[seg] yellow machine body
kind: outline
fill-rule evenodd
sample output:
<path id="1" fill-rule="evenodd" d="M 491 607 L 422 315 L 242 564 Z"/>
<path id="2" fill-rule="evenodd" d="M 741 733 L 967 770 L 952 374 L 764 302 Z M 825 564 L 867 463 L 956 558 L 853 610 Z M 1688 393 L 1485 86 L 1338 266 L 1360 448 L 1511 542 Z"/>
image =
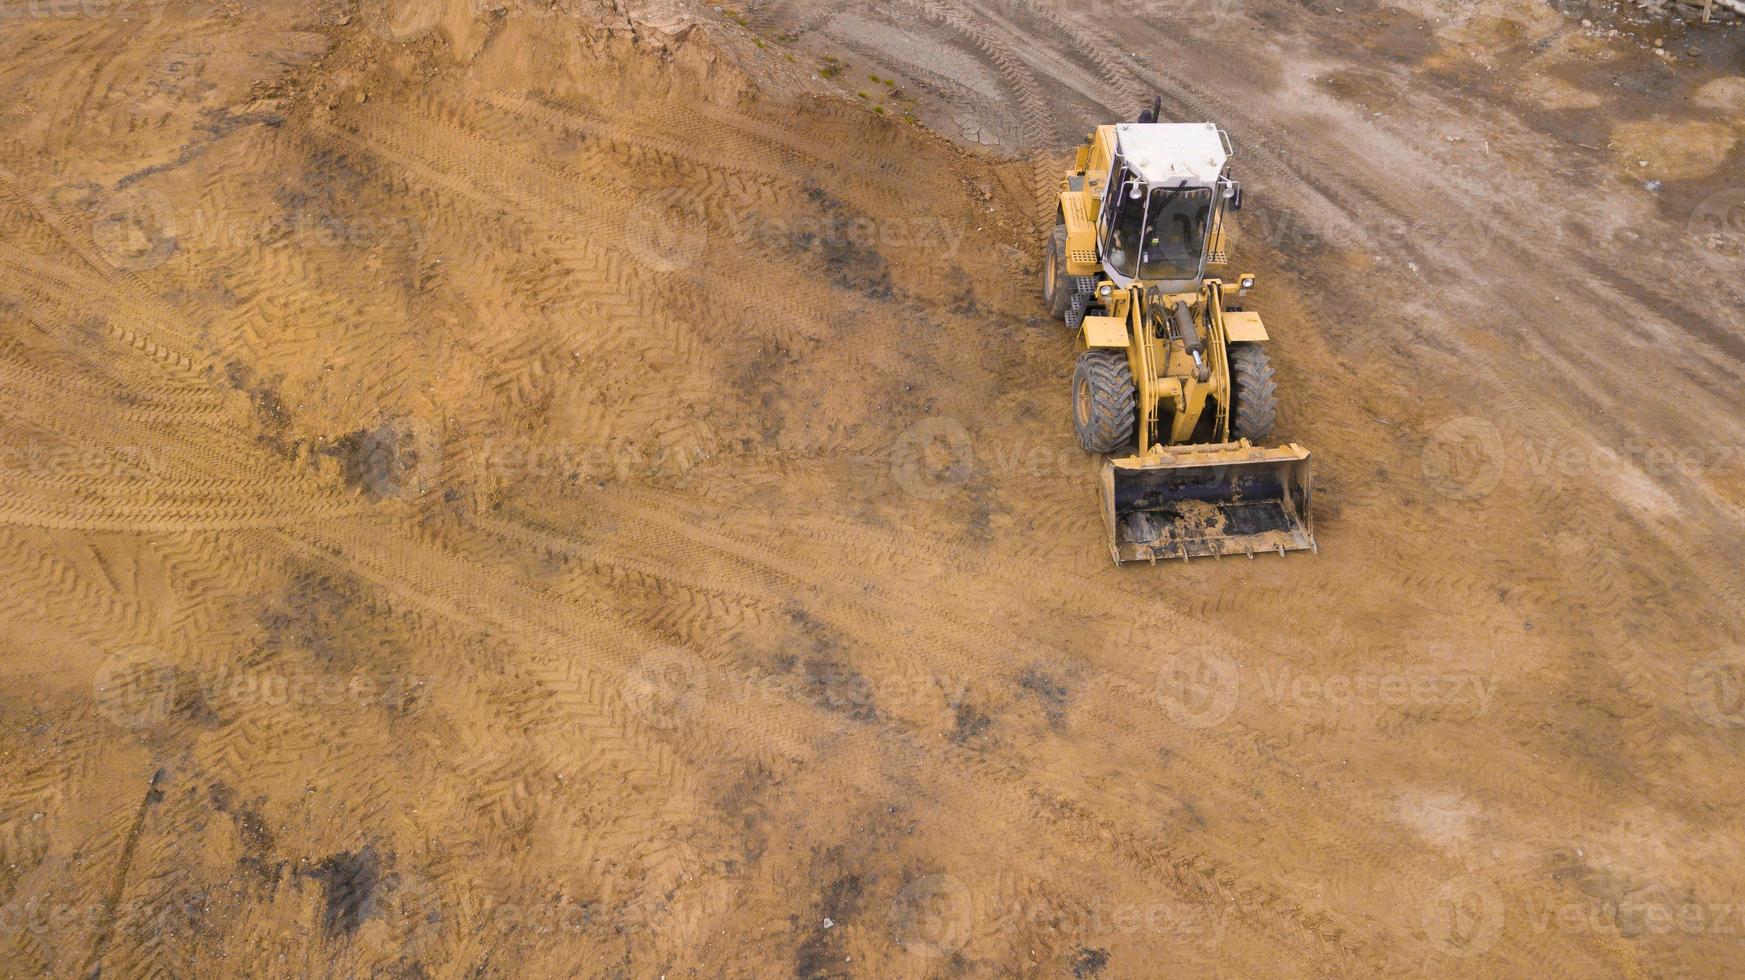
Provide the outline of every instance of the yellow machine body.
<path id="1" fill-rule="evenodd" d="M 1228 281 L 1205 273 L 1226 261 L 1226 199 L 1241 200 L 1233 182 L 1225 186 L 1221 158 L 1216 163 L 1218 197 L 1207 213 L 1198 275 L 1164 282 L 1119 275 L 1106 260 L 1107 242 L 1121 243 L 1101 216 L 1106 201 L 1116 201 L 1136 182 L 1121 153 L 1134 153 L 1136 126 L 1100 126 L 1080 149 L 1060 188 L 1057 232 L 1045 272 L 1045 299 L 1053 300 L 1046 279 L 1052 274 L 1075 289 L 1078 332 L 1081 351 L 1105 351 L 1103 364 L 1123 351 L 1131 379 L 1133 432 L 1125 451 L 1109 451 L 1102 466 L 1099 497 L 1111 555 L 1118 562 L 1315 549 L 1308 505 L 1312 488 L 1310 452 L 1295 444 L 1270 449 L 1251 445 L 1231 417 L 1240 382 L 1232 362 L 1233 345 L 1255 347 L 1269 339 L 1260 315 L 1233 304 L 1253 286 L 1254 276 L 1245 274 Z M 1270 361 L 1264 364 L 1267 431 L 1273 410 Z M 1075 422 L 1089 411 L 1075 373 Z M 1262 354 L 1249 350 L 1250 365 Z"/>

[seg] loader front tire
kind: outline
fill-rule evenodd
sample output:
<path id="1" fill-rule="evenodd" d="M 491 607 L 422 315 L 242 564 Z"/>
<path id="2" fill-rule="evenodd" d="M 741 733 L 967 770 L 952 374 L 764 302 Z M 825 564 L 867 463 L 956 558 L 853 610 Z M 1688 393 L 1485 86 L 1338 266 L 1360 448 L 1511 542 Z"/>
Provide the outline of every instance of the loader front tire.
<path id="1" fill-rule="evenodd" d="M 1066 252 L 1067 232 L 1065 224 L 1056 226 L 1046 245 L 1043 265 L 1042 280 L 1043 300 L 1053 318 L 1063 320 L 1070 304 L 1072 292 L 1067 271 Z"/>
<path id="2" fill-rule="evenodd" d="M 1232 343 L 1229 348 L 1232 385 L 1231 430 L 1233 437 L 1260 444 L 1269 439 L 1277 417 L 1277 388 L 1275 375 L 1266 351 L 1255 343 Z"/>
<path id="3" fill-rule="evenodd" d="M 1136 423 L 1136 399 L 1134 382 L 1125 350 L 1095 349 L 1080 354 L 1073 374 L 1072 395 L 1075 430 L 1082 447 L 1089 453 L 1110 453 L 1133 443 Z"/>

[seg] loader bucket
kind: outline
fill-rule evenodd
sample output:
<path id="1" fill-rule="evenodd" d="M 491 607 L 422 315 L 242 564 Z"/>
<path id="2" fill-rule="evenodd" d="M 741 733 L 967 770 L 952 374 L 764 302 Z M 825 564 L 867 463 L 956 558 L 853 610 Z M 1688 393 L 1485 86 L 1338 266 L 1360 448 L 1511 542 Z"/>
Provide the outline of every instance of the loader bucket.
<path id="1" fill-rule="evenodd" d="M 1316 548 L 1308 511 L 1311 488 L 1309 452 L 1296 445 L 1266 449 L 1240 442 L 1209 446 L 1169 447 L 1149 454 L 1108 460 L 1101 473 L 1100 497 L 1112 555 L 1117 564 L 1132 561 L 1278 552 Z"/>

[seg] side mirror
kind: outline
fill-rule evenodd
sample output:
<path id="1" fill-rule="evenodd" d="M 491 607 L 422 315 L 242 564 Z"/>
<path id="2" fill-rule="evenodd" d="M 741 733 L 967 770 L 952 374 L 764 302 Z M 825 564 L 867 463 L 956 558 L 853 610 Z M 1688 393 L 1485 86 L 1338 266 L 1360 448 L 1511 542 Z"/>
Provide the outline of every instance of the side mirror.
<path id="1" fill-rule="evenodd" d="M 1229 195 L 1229 210 L 1233 212 L 1240 211 L 1242 207 L 1243 197 L 1241 184 L 1231 181 Z"/>

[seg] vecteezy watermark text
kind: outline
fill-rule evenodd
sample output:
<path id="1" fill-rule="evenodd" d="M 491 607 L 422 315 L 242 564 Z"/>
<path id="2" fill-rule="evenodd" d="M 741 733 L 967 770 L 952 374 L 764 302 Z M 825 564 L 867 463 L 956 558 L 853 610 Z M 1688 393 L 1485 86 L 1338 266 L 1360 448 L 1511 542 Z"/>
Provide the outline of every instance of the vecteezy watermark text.
<path id="1" fill-rule="evenodd" d="M 1705 477 L 1723 471 L 1745 469 L 1745 448 L 1726 444 L 1678 446 L 1644 442 L 1626 442 L 1612 446 L 1560 445 L 1540 440 L 1510 438 L 1491 420 L 1475 416 L 1459 416 L 1442 422 L 1424 443 L 1420 466 L 1429 486 L 1456 500 L 1480 500 L 1493 492 L 1509 472 L 1539 484 L 1578 480 L 1628 467 L 1654 479 Z"/>
<path id="2" fill-rule="evenodd" d="M 93 693 L 99 712 L 117 725 L 136 731 L 164 723 L 185 700 L 198 696 L 206 709 L 221 711 L 245 707 L 300 708 L 347 704 L 404 710 L 417 704 L 420 692 L 434 679 L 397 672 L 286 670 L 226 664 L 210 670 L 180 664 L 166 652 L 147 645 L 118 649 L 102 661 L 93 679 Z"/>
<path id="3" fill-rule="evenodd" d="M 1274 706 L 1289 706 L 1308 711 L 1340 711 L 1355 708 L 1381 708 L 1455 710 L 1477 718 L 1488 714 L 1496 698 L 1497 678 L 1472 672 L 1419 667 L 1316 674 L 1286 665 L 1274 668 L 1246 668 L 1221 650 L 1194 647 L 1165 657 L 1159 667 L 1154 695 L 1170 720 L 1186 727 L 1205 730 L 1223 722 L 1235 712 L 1246 692 Z M 1245 672 L 1250 678 L 1248 685 L 1243 682 Z"/>

